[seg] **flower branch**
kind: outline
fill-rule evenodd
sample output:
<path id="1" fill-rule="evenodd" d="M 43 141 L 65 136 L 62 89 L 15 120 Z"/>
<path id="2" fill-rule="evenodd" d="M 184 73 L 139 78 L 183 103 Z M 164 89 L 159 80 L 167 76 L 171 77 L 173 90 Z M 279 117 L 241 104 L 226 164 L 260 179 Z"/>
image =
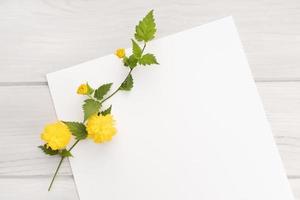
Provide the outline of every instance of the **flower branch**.
<path id="1" fill-rule="evenodd" d="M 143 66 L 147 65 L 158 64 L 156 57 L 152 54 L 144 52 L 148 42 L 154 39 L 156 31 L 156 26 L 153 15 L 153 9 L 136 25 L 135 30 L 134 39 L 131 39 L 132 43 L 132 55 L 127 56 L 124 48 L 117 49 L 115 53 L 118 58 L 122 59 L 123 65 L 129 68 L 129 72 L 119 87 L 109 95 L 108 94 L 113 83 L 106 83 L 95 89 L 88 84 L 89 83 L 82 84 L 78 87 L 77 92 L 79 95 L 83 95 L 87 97 L 84 101 L 82 108 L 83 108 L 84 117 L 83 122 L 75 122 L 59 121 L 52 124 L 46 125 L 42 134 L 41 137 L 45 144 L 38 147 L 42 149 L 45 154 L 52 156 L 57 155 L 61 157 L 53 176 L 48 189 L 50 191 L 56 177 L 65 158 L 72 156 L 71 151 L 81 140 L 90 139 L 97 143 L 102 143 L 110 141 L 115 135 L 117 131 L 115 127 L 115 121 L 111 112 L 112 108 L 111 104 L 107 109 L 103 109 L 103 103 L 108 100 L 120 91 L 130 91 L 133 87 L 133 82 L 132 71 L 138 66 Z M 74 137 L 75 141 L 69 149 L 66 149 L 72 137 Z M 143 48 L 140 47 L 139 42 L 143 42 Z"/>

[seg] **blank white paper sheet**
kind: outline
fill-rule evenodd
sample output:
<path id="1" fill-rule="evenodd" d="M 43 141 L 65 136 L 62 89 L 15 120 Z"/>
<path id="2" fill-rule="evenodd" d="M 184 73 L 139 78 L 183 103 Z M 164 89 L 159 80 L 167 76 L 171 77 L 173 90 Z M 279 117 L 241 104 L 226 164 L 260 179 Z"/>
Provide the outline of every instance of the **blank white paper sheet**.
<path id="1" fill-rule="evenodd" d="M 85 200 L 245 200 L 294 200 L 293 196 L 268 122 L 240 41 L 237 31 L 231 16 L 223 19 L 150 42 L 146 50 L 155 54 L 160 65 L 147 67 L 138 67 L 133 71 L 134 87 L 131 92 L 120 92 L 104 104 L 105 108 L 112 104 L 112 112 L 115 118 L 118 132 L 111 142 L 97 145 L 90 140 L 81 141 L 73 152 L 74 157 L 70 161 L 80 199 Z M 47 77 L 58 119 L 68 121 L 82 121 L 83 113 L 81 108 L 84 97 L 76 94 L 76 90 L 79 85 L 88 81 L 91 86 L 96 87 L 104 83 L 114 82 L 113 89 L 117 88 L 125 77 L 128 70 L 115 55 L 109 55 L 63 70 L 48 74 Z"/>

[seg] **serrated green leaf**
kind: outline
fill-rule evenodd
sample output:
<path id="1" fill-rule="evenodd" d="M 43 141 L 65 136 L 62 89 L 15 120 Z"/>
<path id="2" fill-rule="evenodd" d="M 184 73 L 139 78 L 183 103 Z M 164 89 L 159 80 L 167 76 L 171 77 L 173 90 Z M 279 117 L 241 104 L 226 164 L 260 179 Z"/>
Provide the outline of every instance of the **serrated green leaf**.
<path id="1" fill-rule="evenodd" d="M 145 54 L 145 56 L 144 54 L 140 60 L 139 59 L 139 64 L 144 65 L 159 64 L 156 59 L 154 55 L 152 54 Z"/>
<path id="2" fill-rule="evenodd" d="M 99 100 L 102 100 L 105 95 L 107 94 L 110 89 L 112 85 L 112 83 L 107 83 L 109 84 L 104 84 L 99 87 L 99 88 L 95 90 L 94 97 Z"/>
<path id="3" fill-rule="evenodd" d="M 101 115 L 105 116 L 106 115 L 111 113 L 112 105 L 110 107 L 105 110 L 101 112 Z"/>
<path id="4" fill-rule="evenodd" d="M 138 59 L 140 58 L 142 54 L 142 50 L 138 44 L 132 39 L 132 52 L 134 56 Z"/>
<path id="5" fill-rule="evenodd" d="M 85 121 L 92 115 L 96 113 L 98 113 L 98 112 L 100 108 L 100 104 L 99 102 L 92 99 L 87 99 L 83 102 L 86 102 L 83 104 L 84 116 L 84 121 Z"/>
<path id="6" fill-rule="evenodd" d="M 64 157 L 73 157 L 73 156 L 70 151 L 69 151 L 65 149 L 64 149 L 60 152 L 59 153 L 60 155 Z"/>
<path id="7" fill-rule="evenodd" d="M 129 65 L 129 58 L 125 56 L 123 59 L 123 62 L 124 66 L 128 67 Z"/>
<path id="8" fill-rule="evenodd" d="M 88 95 L 91 95 L 94 91 L 94 89 L 87 83 L 86 82 L 88 89 Z"/>
<path id="9" fill-rule="evenodd" d="M 136 27 L 135 30 L 136 30 L 135 37 L 137 41 L 143 41 L 147 42 L 151 40 L 155 37 L 156 30 L 156 26 L 155 21 L 153 15 L 153 10 L 151 10 L 139 23 Z"/>
<path id="10" fill-rule="evenodd" d="M 133 88 L 133 79 L 131 75 L 132 74 L 130 74 L 121 85 L 120 88 L 120 90 L 129 91 Z"/>
<path id="11" fill-rule="evenodd" d="M 87 137 L 87 133 L 86 128 L 84 124 L 79 122 L 67 122 L 63 121 L 63 123 L 65 123 L 68 127 L 73 136 L 75 136 L 76 140 L 86 139 L 85 138 Z"/>
<path id="12" fill-rule="evenodd" d="M 134 55 L 132 55 L 128 57 L 124 57 L 123 60 L 124 66 L 128 67 L 132 69 L 137 66 L 138 60 Z"/>
<path id="13" fill-rule="evenodd" d="M 128 59 L 128 66 L 132 69 L 137 66 L 138 60 L 134 55 L 131 55 Z"/>
<path id="14" fill-rule="evenodd" d="M 48 148 L 46 144 L 44 145 L 38 146 L 38 148 L 39 148 L 46 154 L 51 156 L 56 155 L 60 152 L 57 150 L 52 150 L 49 146 Z"/>

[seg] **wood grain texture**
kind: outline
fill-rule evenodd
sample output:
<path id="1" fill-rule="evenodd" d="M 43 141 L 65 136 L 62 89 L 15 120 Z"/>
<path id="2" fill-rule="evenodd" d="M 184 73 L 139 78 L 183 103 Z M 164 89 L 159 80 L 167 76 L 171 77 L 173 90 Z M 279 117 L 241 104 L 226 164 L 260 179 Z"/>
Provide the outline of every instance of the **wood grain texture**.
<path id="1" fill-rule="evenodd" d="M 56 157 L 46 157 L 36 148 L 40 143 L 39 134 L 44 124 L 56 119 L 49 92 L 45 80 L 45 74 L 60 69 L 111 53 L 118 47 L 127 47 L 136 22 L 150 9 L 155 9 L 159 31 L 158 36 L 161 37 L 230 15 L 234 17 L 243 44 L 254 76 L 261 96 L 292 187 L 296 197 L 300 200 L 300 72 L 300 0 L 294 0 L 186 0 L 151 0 L 147 1 L 131 0 L 126 1 L 114 0 L 107 1 L 93 0 L 28 0 L 24 1 L 14 0 L 1 0 L 0 5 L 0 73 L 0 148 L 0 199 L 39 199 L 74 200 L 78 199 L 69 163 L 65 161 L 60 171 L 60 175 L 54 186 L 54 192 L 48 193 L 46 189 L 58 161 Z"/>
<path id="2" fill-rule="evenodd" d="M 0 178 L 0 199 L 3 200 L 51 200 L 79 200 L 75 185 L 72 176 L 63 176 L 65 177 L 60 177 L 56 180 L 55 184 L 50 192 L 47 191 L 48 186 L 49 182 L 49 177 L 32 177 L 22 178 L 18 177 L 12 178 Z"/>
<path id="3" fill-rule="evenodd" d="M 42 144 L 39 134 L 42 130 L 44 124 L 54 122 L 56 118 L 49 91 L 47 86 L 19 86 L 17 87 L 0 87 L 0 90 L 5 98 L 0 98 L 0 118 L 2 120 L 0 127 L 0 144 L 1 148 L 0 155 L 0 175 L 48 175 L 52 174 L 58 162 L 58 158 L 43 155 L 37 147 Z M 71 175 L 71 171 L 67 162 L 66 161 L 62 167 L 61 174 L 66 174 Z"/>
<path id="4" fill-rule="evenodd" d="M 300 178 L 300 136 L 299 132 L 300 128 L 300 82 L 269 82 L 265 83 L 257 83 L 258 90 L 263 102 L 267 116 L 268 120 L 269 120 L 281 155 L 286 169 L 289 177 L 294 178 Z"/>
<path id="5" fill-rule="evenodd" d="M 221 1 L 215 0 L 151 0 L 147 1 L 129 0 L 125 3 L 118 0 L 103 1 L 61 0 L 29 0 L 25 1 L 11 0 L 2 0 L 0 4 L 0 30 L 1 34 L 0 41 L 2 47 L 0 51 L 0 82 L 4 83 L 11 82 L 44 82 L 46 73 L 74 65 L 112 52 L 118 47 L 129 47 L 129 39 L 132 35 L 135 23 L 150 9 L 155 9 L 159 31 L 158 36 L 161 37 L 211 21 L 225 16 L 232 15 L 236 21 L 254 76 L 258 80 L 300 80 L 300 61 L 299 57 L 300 47 L 300 0 L 258 0 L 254 1 L 246 0 L 225 0 Z"/>

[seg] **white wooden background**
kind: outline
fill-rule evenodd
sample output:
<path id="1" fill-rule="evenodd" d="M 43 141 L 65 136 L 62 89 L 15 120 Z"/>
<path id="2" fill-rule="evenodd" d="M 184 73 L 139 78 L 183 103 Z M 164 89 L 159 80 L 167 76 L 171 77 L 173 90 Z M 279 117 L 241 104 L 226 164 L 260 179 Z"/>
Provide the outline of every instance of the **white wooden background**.
<path id="1" fill-rule="evenodd" d="M 159 28 L 158 36 L 161 37 L 229 15 L 234 17 L 260 93 L 278 145 L 295 196 L 300 200 L 300 61 L 300 0 L 163 0 L 98 0 L 0 0 L 0 180 L 0 199 L 6 200 L 15 199 L 41 199 L 74 200 L 78 199 L 74 182 L 68 161 L 64 163 L 60 175 L 56 181 L 52 192 L 47 193 L 47 187 L 58 159 L 44 156 L 36 147 L 41 143 L 39 136 L 44 124 L 55 119 L 54 111 L 44 74 L 111 53 L 118 47 L 127 47 L 136 21 L 150 9 L 154 8 Z"/>

